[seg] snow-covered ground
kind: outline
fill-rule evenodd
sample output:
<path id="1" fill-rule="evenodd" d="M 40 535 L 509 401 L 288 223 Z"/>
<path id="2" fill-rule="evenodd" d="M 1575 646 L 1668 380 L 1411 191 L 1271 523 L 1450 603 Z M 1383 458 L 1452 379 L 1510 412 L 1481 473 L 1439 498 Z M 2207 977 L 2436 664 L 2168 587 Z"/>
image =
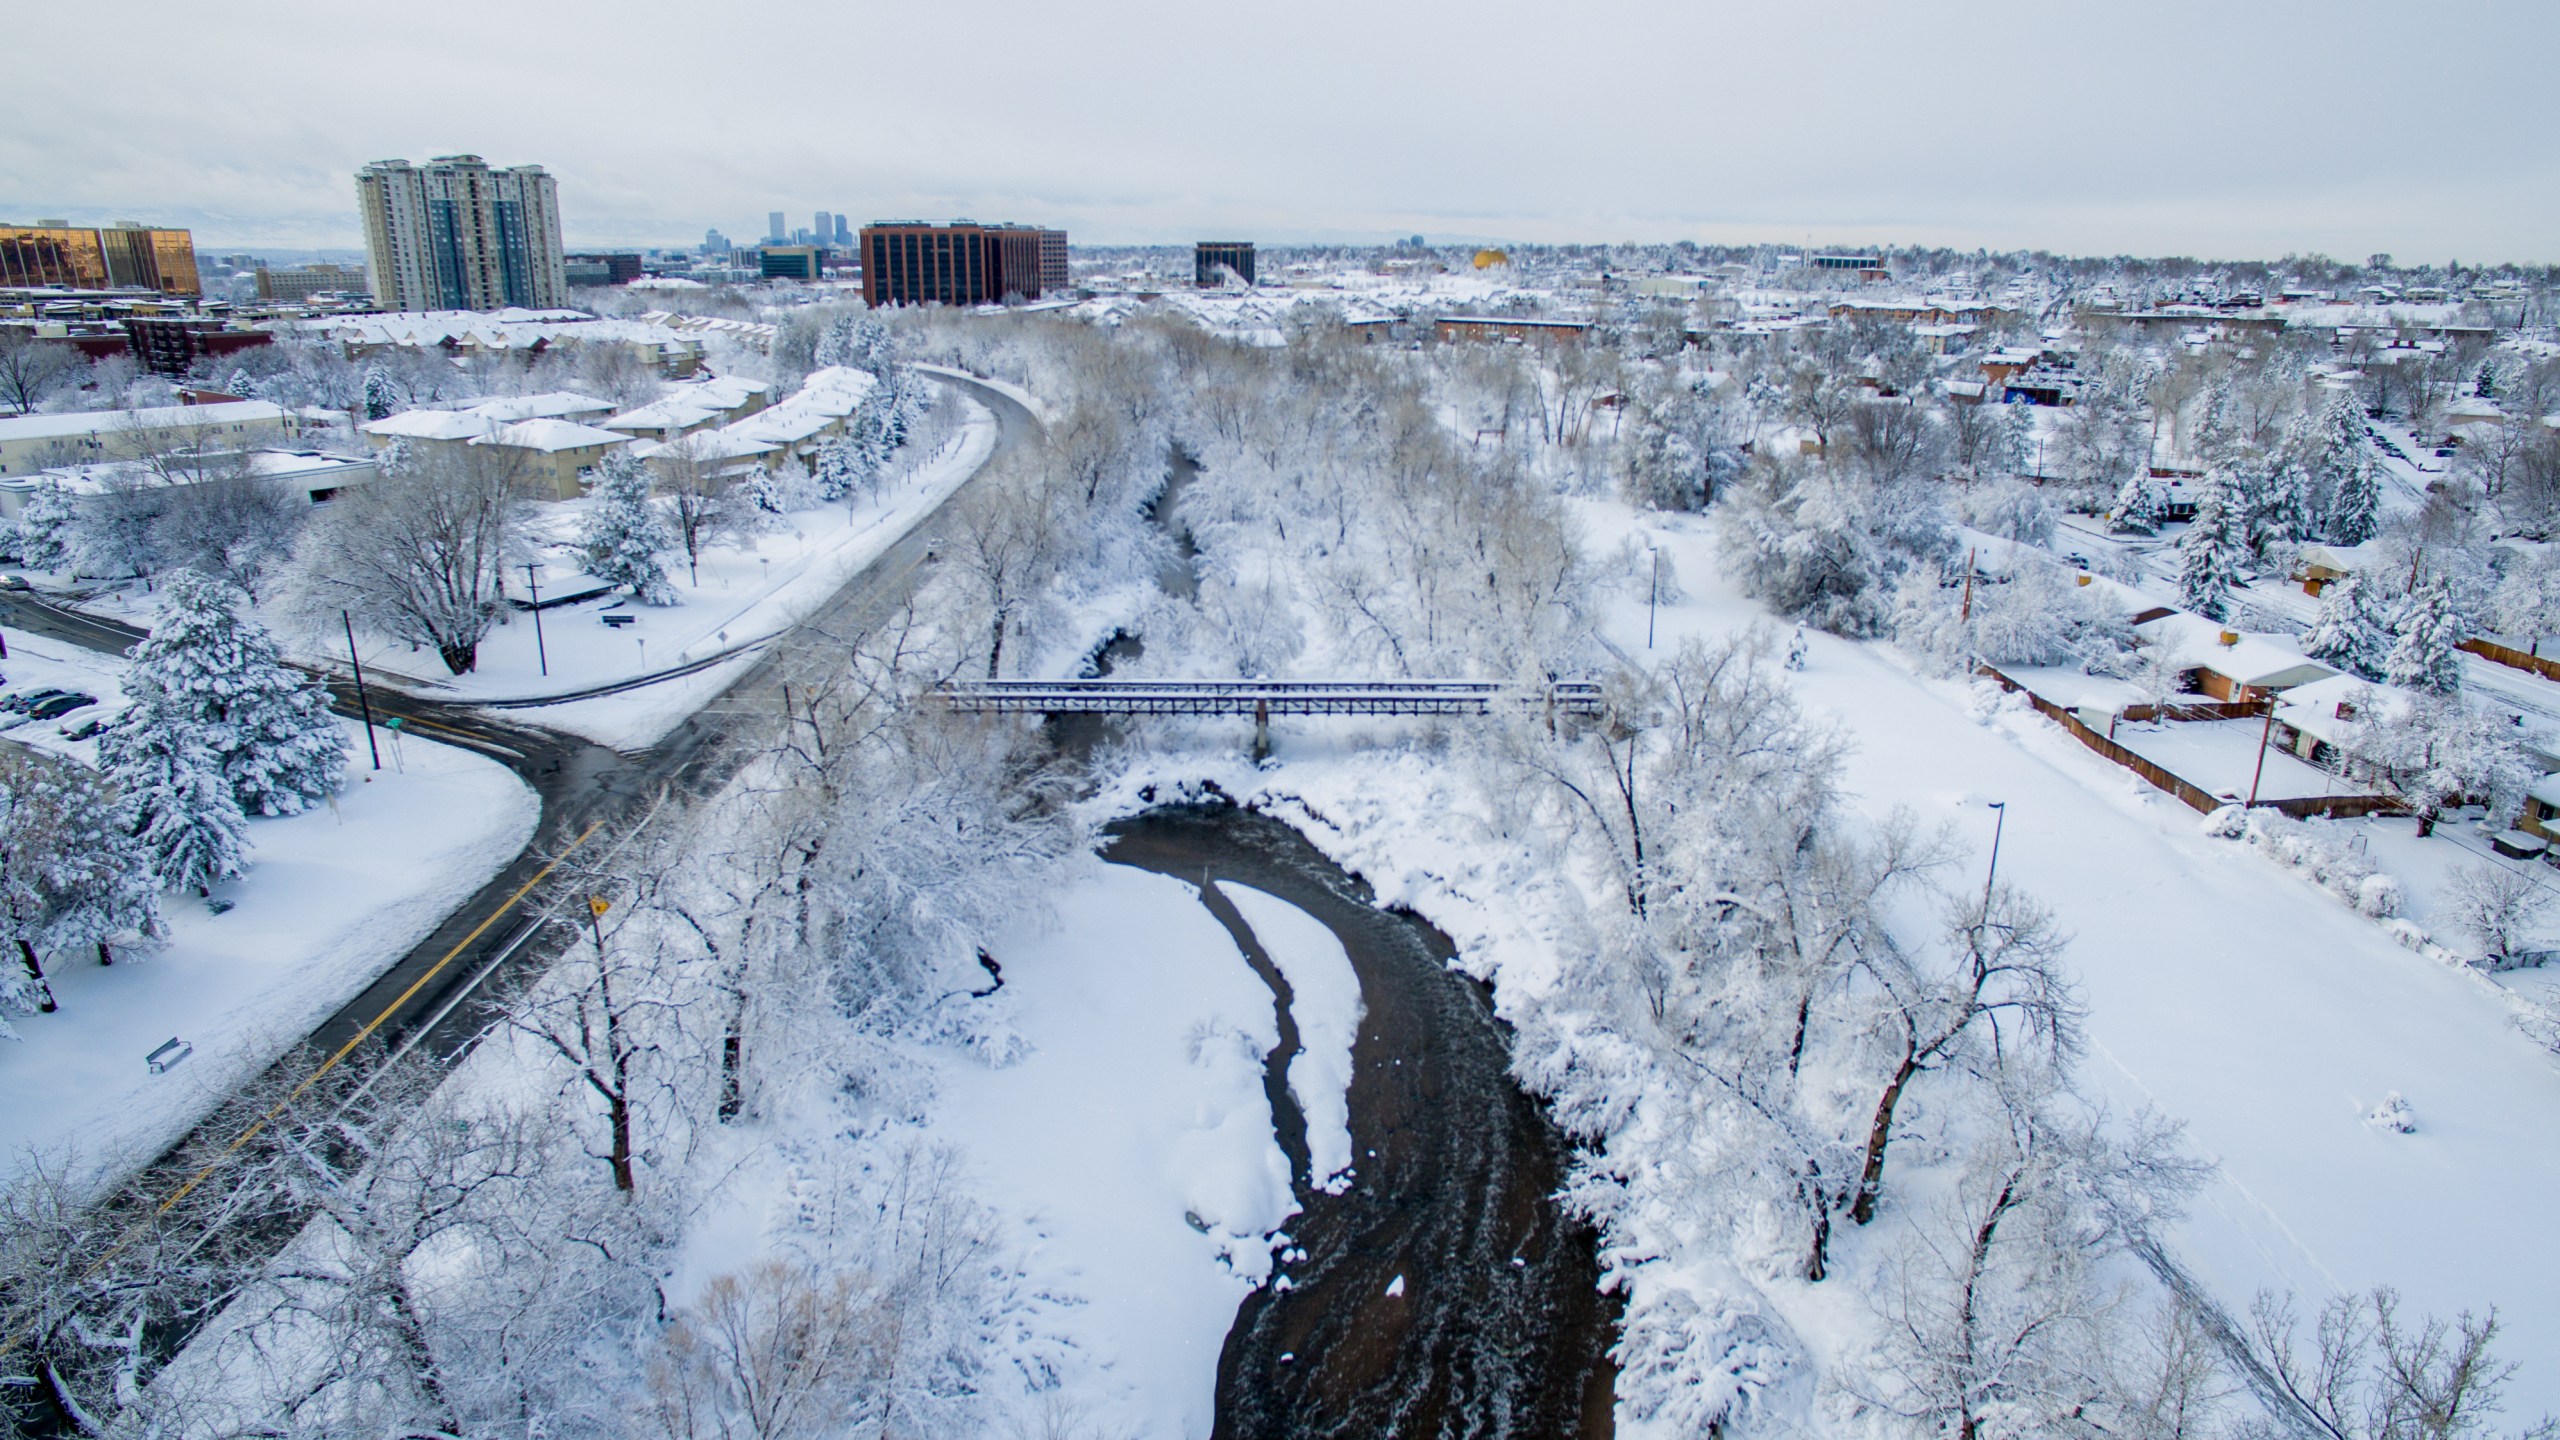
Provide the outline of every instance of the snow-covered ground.
<path id="1" fill-rule="evenodd" d="M 192 896 L 166 898 L 169 944 L 151 952 L 128 946 L 111 969 L 82 954 L 56 957 L 49 973 L 60 1011 L 16 1020 L 20 1042 L 0 1042 L 0 1087 L 15 1101 L 0 1118 L 0 1146 L 14 1169 L 36 1155 L 71 1165 L 89 1183 L 106 1183 L 178 1139 L 232 1087 L 270 1062 L 403 955 L 522 848 L 540 818 L 538 798 L 505 768 L 481 756 L 410 737 L 376 774 L 353 724 L 344 722 L 356 744 L 344 791 L 335 804 L 295 817 L 249 821 L 249 872 L 215 892 L 234 907 L 219 916 Z M 12 687 L 76 685 L 104 702 L 65 721 L 113 710 L 123 661 L 10 630 L 10 661 L 0 665 Z M 193 1044 L 194 1054 L 164 1074 L 150 1074 L 144 1057 L 171 1037 Z M 11 736 L 88 756 L 92 743 L 63 744 L 53 723 L 34 722 Z"/>
<path id="2" fill-rule="evenodd" d="M 1188 883 L 1115 865 L 1058 899 L 1053 923 L 1025 930 L 998 946 L 1010 1018 L 1030 1047 L 1027 1058 L 1002 1069 L 946 1064 L 935 1129 L 968 1151 L 986 1200 L 1025 1222 L 1034 1289 L 1074 1299 L 1046 1322 L 1103 1366 L 1103 1394 L 1073 1397 L 1149 1436 L 1206 1436 L 1211 1428 L 1216 1360 L 1239 1303 L 1270 1270 L 1269 1237 L 1293 1212 L 1288 1173 L 1262 1087 L 1262 1058 L 1277 1040 L 1271 996 Z"/>
<path id="3" fill-rule="evenodd" d="M 1220 885 L 1293 991 L 1290 1010 L 1299 1030 L 1301 1051 L 1291 1062 L 1288 1077 L 1291 1091 L 1305 1114 L 1312 1181 L 1329 1188 L 1341 1183 L 1352 1162 L 1348 1101 L 1353 1049 L 1363 1009 L 1357 976 L 1339 939 L 1321 921 L 1285 901 L 1241 884 Z"/>
<path id="4" fill-rule="evenodd" d="M 2193 811 L 2112 765 L 2031 712 L 1977 720 L 1966 687 L 1918 678 L 1887 649 L 1815 635 L 1796 689 L 1854 741 L 1845 782 L 1871 814 L 1902 804 L 1952 831 L 1982 864 L 1993 830 L 1986 801 L 2007 802 L 2001 873 L 2052 905 L 2075 938 L 2070 953 L 2090 1008 L 2090 1084 L 2126 1109 L 2149 1103 L 2188 1123 L 2193 1144 L 2222 1167 L 2177 1237 L 2187 1256 L 2235 1308 L 2263 1285 L 2315 1296 L 2388 1284 L 2436 1314 L 2496 1305 L 2506 1326 L 2504 1354 L 2524 1362 L 2509 1408 L 2526 1415 L 2560 1404 L 2560 1236 L 2494 1218 L 2560 1184 L 2560 1068 L 2512 1025 L 2502 994 L 2482 977 L 2423 958 L 2312 884 L 2233 844 L 2204 837 Z M 1685 637 L 1734 629 L 1766 618 L 1721 583 L 1705 525 L 1656 519 L 1651 526 L 1693 599 L 1663 609 L 1656 654 Z M 2362 1117 L 2395 1089 L 2417 1110 L 2415 1135 L 2376 1130 Z M 1609 544 L 1636 521 L 1621 506 L 1590 506 L 1594 538 Z M 1622 646 L 1642 650 L 1641 604 L 1620 607 L 1610 629 Z M 2412 823 L 2384 820 L 2363 828 L 2399 836 Z"/>

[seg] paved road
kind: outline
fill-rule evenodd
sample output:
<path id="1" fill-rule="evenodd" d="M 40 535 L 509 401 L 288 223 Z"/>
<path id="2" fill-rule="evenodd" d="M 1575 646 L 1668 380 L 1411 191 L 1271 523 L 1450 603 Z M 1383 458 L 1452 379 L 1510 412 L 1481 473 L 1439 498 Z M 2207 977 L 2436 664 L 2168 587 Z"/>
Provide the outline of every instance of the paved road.
<path id="1" fill-rule="evenodd" d="M 779 642 L 770 645 L 746 673 L 653 746 L 630 754 L 539 727 L 540 710 L 518 711 L 503 719 L 460 705 L 374 688 L 370 697 L 377 722 L 398 716 L 413 733 L 474 749 L 508 765 L 541 795 L 543 818 L 528 846 L 421 943 L 310 1035 L 311 1042 L 332 1051 L 388 1012 L 376 1035 L 387 1044 L 415 1043 L 446 1059 L 463 1052 L 492 1016 L 473 996 L 487 976 L 547 961 L 564 931 L 532 934 L 528 904 L 509 911 L 509 902 L 562 846 L 600 821 L 606 830 L 641 815 L 669 791 L 704 793 L 746 757 L 726 741 L 739 732 L 738 717 L 777 714 L 792 635 L 851 635 L 888 613 L 912 593 L 947 514 L 977 481 L 964 484 Z M 128 626 L 58 609 L 22 592 L 0 592 L 0 611 L 14 627 L 94 649 L 118 653 L 145 633 Z M 1036 435 L 1039 422 L 1018 402 L 988 386 L 950 381 L 989 408 L 999 421 L 998 455 Z M 332 697 L 342 715 L 358 713 L 352 684 L 332 676 Z M 353 764 L 370 763 L 360 749 Z"/>

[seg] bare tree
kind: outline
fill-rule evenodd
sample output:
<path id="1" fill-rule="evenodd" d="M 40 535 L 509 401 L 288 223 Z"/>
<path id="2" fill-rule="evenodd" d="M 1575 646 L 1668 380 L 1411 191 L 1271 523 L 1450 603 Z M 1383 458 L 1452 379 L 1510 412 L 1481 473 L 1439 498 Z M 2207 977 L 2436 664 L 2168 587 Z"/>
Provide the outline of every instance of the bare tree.
<path id="1" fill-rule="evenodd" d="M 702 1298 L 665 1331 L 647 1374 L 654 1418 L 669 1440 L 783 1440 L 839 1434 L 856 1415 L 882 1355 L 881 1337 L 895 1323 L 888 1297 L 848 1272 L 822 1274 L 805 1265 L 773 1259 L 738 1275 L 721 1275 L 706 1285 Z"/>
<path id="2" fill-rule="evenodd" d="M 702 442 L 688 435 L 656 453 L 649 459 L 658 476 L 658 492 L 667 501 L 669 522 L 687 555 L 690 578 L 699 585 L 698 564 L 702 549 L 724 537 L 746 538 L 759 526 L 759 511 L 743 493 L 738 476 L 702 453 Z"/>
<path id="3" fill-rule="evenodd" d="M 503 613 L 503 568 L 519 546 L 522 522 L 521 460 L 508 447 L 440 446 L 359 486 L 351 487 L 304 531 L 289 584 L 291 606 L 314 625 L 324 625 L 344 610 L 378 633 L 434 648 L 452 674 L 474 669 L 478 644 Z"/>
<path id="4" fill-rule="evenodd" d="M 1061 542 L 1051 498 L 1036 472 L 1008 466 L 975 479 L 944 532 L 942 554 L 968 582 L 988 627 L 987 676 L 1000 676 L 1006 639 L 1040 593 L 1055 567 Z"/>
<path id="5" fill-rule="evenodd" d="M 0 400 L 5 400 L 18 413 L 30 412 L 49 395 L 67 383 L 80 360 L 68 344 L 35 338 L 17 330 L 0 331 Z"/>
<path id="6" fill-rule="evenodd" d="M 2261 1425 L 2253 1433 L 2266 1437 L 2309 1430 L 2330 1440 L 2454 1440 L 2510 1434 L 2521 1440 L 2544 1440 L 2560 1432 L 2560 1424 L 2547 1416 L 2519 1430 L 2505 1433 L 2494 1426 L 2502 1392 L 2517 1367 L 2498 1361 L 2491 1349 L 2499 1328 L 2494 1309 L 2484 1315 L 2461 1314 L 2450 1324 L 2429 1315 L 2413 1322 L 2403 1315 L 2396 1291 L 2382 1287 L 2364 1296 L 2335 1296 L 2321 1307 L 2306 1344 L 2291 1300 L 2261 1291 L 2253 1306 L 2245 1337 L 2248 1350 L 2284 1398 L 2289 1426 Z"/>

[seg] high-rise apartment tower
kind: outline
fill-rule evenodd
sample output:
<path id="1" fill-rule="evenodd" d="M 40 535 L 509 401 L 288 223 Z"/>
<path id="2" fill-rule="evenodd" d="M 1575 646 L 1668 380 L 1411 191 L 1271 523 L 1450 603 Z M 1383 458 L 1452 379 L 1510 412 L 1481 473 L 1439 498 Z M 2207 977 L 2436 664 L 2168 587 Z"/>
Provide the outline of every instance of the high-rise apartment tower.
<path id="1" fill-rule="evenodd" d="M 456 154 L 415 166 L 404 160 L 377 161 L 356 174 L 361 217 L 366 237 L 368 279 L 377 302 L 396 310 L 539 308 L 563 305 L 568 288 L 555 181 L 538 164 L 493 170 L 478 156 Z"/>

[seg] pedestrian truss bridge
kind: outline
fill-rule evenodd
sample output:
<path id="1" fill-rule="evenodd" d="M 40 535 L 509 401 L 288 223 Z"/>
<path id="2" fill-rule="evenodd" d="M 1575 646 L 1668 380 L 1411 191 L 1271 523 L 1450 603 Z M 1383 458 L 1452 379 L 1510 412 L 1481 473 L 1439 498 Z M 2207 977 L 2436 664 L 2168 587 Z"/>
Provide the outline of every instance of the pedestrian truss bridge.
<path id="1" fill-rule="evenodd" d="M 1077 714 L 1250 717 L 1262 722 L 1277 716 L 1485 716 L 1504 711 L 1550 715 L 1597 716 L 1603 704 L 1599 685 L 1588 683 L 1519 684 L 1469 680 L 1209 680 L 1098 678 L 1093 679 L 953 681 L 936 688 L 935 696 L 951 709 L 966 713 Z"/>

